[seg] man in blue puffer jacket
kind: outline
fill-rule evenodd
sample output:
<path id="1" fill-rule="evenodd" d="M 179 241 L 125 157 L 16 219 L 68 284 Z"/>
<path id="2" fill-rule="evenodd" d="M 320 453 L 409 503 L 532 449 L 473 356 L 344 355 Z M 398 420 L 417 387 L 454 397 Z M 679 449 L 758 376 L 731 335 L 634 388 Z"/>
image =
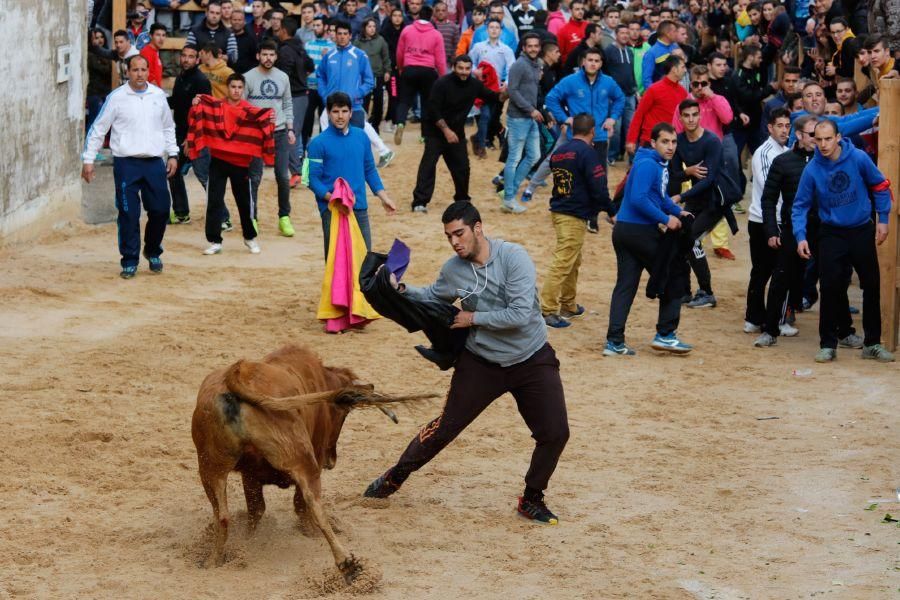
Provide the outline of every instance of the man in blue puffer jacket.
<path id="1" fill-rule="evenodd" d="M 650 146 L 639 148 L 626 183 L 623 202 L 617 213 L 612 239 L 617 261 L 617 280 L 612 294 L 606 347 L 603 356 L 627 356 L 636 354 L 624 341 L 625 325 L 644 270 L 651 272 L 659 259 L 665 229 L 678 230 L 683 225 L 678 217 L 690 215 L 673 202 L 667 193 L 668 179 L 667 164 L 676 151 L 677 137 L 674 127 L 667 123 L 659 123 L 652 128 Z M 657 333 L 651 344 L 654 349 L 682 354 L 689 353 L 693 347 L 679 340 L 675 332 L 679 323 L 684 281 L 680 281 L 676 273 L 688 270 L 674 269 L 669 272 L 668 284 L 660 297 Z"/>
<path id="2" fill-rule="evenodd" d="M 882 244 L 888 236 L 888 223 L 892 200 L 889 182 L 866 154 L 844 139 L 833 120 L 822 120 L 815 128 L 816 151 L 814 157 L 802 173 L 792 209 L 792 221 L 799 255 L 808 260 L 811 255 L 806 235 L 808 213 L 814 202 L 820 218 L 818 260 L 820 264 L 821 305 L 819 323 L 820 347 L 815 362 L 831 362 L 836 358 L 838 313 L 842 296 L 846 294 L 851 266 L 857 272 L 863 294 L 863 322 L 864 336 L 862 358 L 891 363 L 895 357 L 881 345 L 880 277 L 875 245 Z M 873 204 L 878 223 L 873 223 Z"/>
<path id="3" fill-rule="evenodd" d="M 352 110 L 351 125 L 364 129 L 366 115 L 363 106 L 363 100 L 374 88 L 374 77 L 367 54 L 351 44 L 351 26 L 342 20 L 335 23 L 335 39 L 336 47 L 325 55 L 316 70 L 317 91 L 324 104 L 333 92 L 343 92 L 352 99 Z"/>
<path id="4" fill-rule="evenodd" d="M 575 114 L 586 113 L 592 115 L 596 124 L 593 146 L 602 169 L 602 178 L 601 185 L 607 186 L 607 177 L 608 139 L 614 129 L 616 121 L 620 119 L 625 105 L 625 95 L 613 78 L 600 72 L 602 66 L 603 54 L 599 48 L 589 48 L 584 52 L 581 69 L 563 79 L 550 91 L 545 100 L 545 105 L 556 121 L 565 125 L 567 139 L 572 140 L 572 120 Z M 597 232 L 596 221 L 590 221 L 587 229 L 593 233 Z"/>

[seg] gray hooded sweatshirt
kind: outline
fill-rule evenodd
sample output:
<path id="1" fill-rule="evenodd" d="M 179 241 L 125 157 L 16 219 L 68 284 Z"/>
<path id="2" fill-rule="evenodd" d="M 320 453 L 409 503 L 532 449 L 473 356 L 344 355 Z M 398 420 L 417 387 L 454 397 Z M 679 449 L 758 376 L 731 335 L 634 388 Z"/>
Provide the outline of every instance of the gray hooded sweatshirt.
<path id="1" fill-rule="evenodd" d="M 482 359 L 505 367 L 524 362 L 547 343 L 546 327 L 541 312 L 536 280 L 536 269 L 526 250 L 520 245 L 502 240 L 485 238 L 490 245 L 490 256 L 483 268 L 456 256 L 449 259 L 443 266 L 437 280 L 428 287 L 406 286 L 405 293 L 415 300 L 453 302 L 460 298 L 463 311 L 474 311 L 474 323 L 469 332 L 466 349 Z"/>

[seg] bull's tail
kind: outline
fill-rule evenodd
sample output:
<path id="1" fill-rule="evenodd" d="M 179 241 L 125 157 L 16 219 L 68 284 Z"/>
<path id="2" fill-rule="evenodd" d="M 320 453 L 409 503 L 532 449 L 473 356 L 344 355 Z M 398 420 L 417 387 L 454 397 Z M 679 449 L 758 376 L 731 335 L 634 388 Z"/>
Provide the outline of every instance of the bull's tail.
<path id="1" fill-rule="evenodd" d="M 277 398 L 266 395 L 253 390 L 245 382 L 250 379 L 255 369 L 254 363 L 240 360 L 229 368 L 225 376 L 225 383 L 227 388 L 242 400 L 261 408 L 277 411 L 288 411 L 298 409 L 313 403 L 331 401 L 340 390 L 333 390 L 322 392 L 317 392 Z"/>
<path id="2" fill-rule="evenodd" d="M 437 394 L 419 394 L 400 396 L 394 396 L 378 393 L 368 387 L 353 386 L 321 392 L 315 392 L 276 398 L 252 390 L 245 382 L 251 378 L 255 368 L 254 363 L 240 360 L 227 370 L 225 377 L 225 383 L 228 389 L 242 400 L 261 408 L 277 411 L 290 411 L 314 404 L 330 402 L 348 408 L 378 408 L 396 422 L 396 416 L 388 409 L 388 405 L 435 398 Z"/>

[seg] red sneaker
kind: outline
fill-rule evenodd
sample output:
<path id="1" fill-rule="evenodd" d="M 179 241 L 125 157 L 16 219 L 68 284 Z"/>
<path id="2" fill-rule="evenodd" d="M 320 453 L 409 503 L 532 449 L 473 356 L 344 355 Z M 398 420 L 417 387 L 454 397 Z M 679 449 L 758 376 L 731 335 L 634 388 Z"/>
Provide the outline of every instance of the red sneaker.
<path id="1" fill-rule="evenodd" d="M 301 180 L 301 176 L 299 174 L 295 174 L 291 176 L 290 181 L 290 186 L 291 188 L 295 188 L 300 184 Z"/>
<path id="2" fill-rule="evenodd" d="M 736 258 L 734 254 L 727 248 L 714 248 L 714 254 L 718 257 L 724 259 L 731 260 L 735 260 Z"/>

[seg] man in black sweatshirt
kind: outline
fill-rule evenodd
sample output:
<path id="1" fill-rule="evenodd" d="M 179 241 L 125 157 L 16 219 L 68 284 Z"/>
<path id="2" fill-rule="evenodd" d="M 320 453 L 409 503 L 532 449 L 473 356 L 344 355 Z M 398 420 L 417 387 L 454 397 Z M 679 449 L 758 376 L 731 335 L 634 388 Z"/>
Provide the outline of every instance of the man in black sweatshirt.
<path id="1" fill-rule="evenodd" d="M 195 97 L 199 94 L 211 94 L 211 85 L 208 79 L 198 68 L 199 61 L 197 47 L 186 45 L 181 51 L 179 61 L 183 72 L 175 79 L 172 94 L 168 99 L 169 106 L 173 111 L 173 116 L 176 132 L 176 142 L 179 148 L 178 167 L 174 175 L 169 178 L 169 186 L 172 199 L 173 216 L 169 221 L 174 224 L 186 224 L 190 222 L 190 208 L 183 173 L 184 166 L 189 162 L 183 148 L 188 129 L 188 115 Z M 193 163 L 195 174 L 205 189 L 207 184 L 209 163 L 209 151 L 205 151 Z"/>
<path id="2" fill-rule="evenodd" d="M 723 126 L 723 150 L 724 168 L 728 170 L 731 177 L 741 185 L 740 190 L 742 196 L 746 184 L 740 164 L 740 159 L 734 135 L 734 130 L 739 127 L 746 126 L 750 123 L 750 117 L 741 111 L 732 77 L 728 73 L 728 60 L 726 56 L 718 52 L 713 52 L 708 59 L 708 63 L 711 89 L 715 94 L 723 97 L 728 101 L 733 113 L 733 119 L 731 123 Z M 733 210 L 737 213 L 743 213 L 744 210 L 739 203 L 734 205 Z"/>
<path id="3" fill-rule="evenodd" d="M 779 85 L 776 81 L 768 85 L 765 81 L 765 74 L 760 68 L 762 61 L 762 52 L 761 47 L 755 44 L 747 44 L 742 47 L 740 53 L 740 64 L 732 77 L 740 112 L 748 116 L 749 120 L 736 127 L 733 132 L 739 156 L 746 145 L 751 156 L 764 140 L 759 124 L 762 118 L 762 105 L 765 98 L 776 93 Z"/>
<path id="4" fill-rule="evenodd" d="M 624 140 L 636 109 L 637 101 L 637 87 L 634 68 L 635 61 L 633 51 L 630 45 L 630 35 L 627 24 L 619 24 L 615 29 L 615 40 L 604 49 L 603 71 L 612 77 L 622 90 L 625 97 L 625 103 L 621 117 L 614 126 L 614 132 L 609 141 L 608 162 L 611 166 L 614 161 L 624 158 Z"/>
<path id="5" fill-rule="evenodd" d="M 593 148 L 595 121 L 592 115 L 584 112 L 573 116 L 572 131 L 572 140 L 560 145 L 552 154 L 550 160 L 554 182 L 550 204 L 550 209 L 557 241 L 553 256 L 553 261 L 541 291 L 541 311 L 547 325 L 556 328 L 569 327 L 570 319 L 582 316 L 585 311 L 584 307 L 576 303 L 576 288 L 587 222 L 595 219 L 602 210 L 612 217 L 614 213 L 606 184 L 605 169 Z"/>
<path id="6" fill-rule="evenodd" d="M 245 14 L 241 11 L 237 10 L 232 13 L 231 24 L 231 31 L 235 38 L 237 45 L 237 58 L 232 66 L 235 72 L 243 74 L 257 66 L 258 62 L 256 57 L 258 43 L 255 35 L 246 28 Z"/>
<path id="7" fill-rule="evenodd" d="M 468 55 L 460 55 L 453 60 L 452 71 L 438 79 L 432 87 L 422 118 L 422 135 L 425 141 L 425 146 L 418 170 L 416 184 L 413 194 L 412 208 L 414 212 L 425 213 L 434 191 L 437 161 L 442 157 L 450 172 L 455 188 L 454 201 L 469 201 L 469 163 L 464 133 L 465 120 L 474 103 L 475 99 L 479 98 L 486 102 L 500 102 L 501 98 L 497 93 L 486 88 L 481 81 L 471 76 L 472 62 Z"/>
<path id="8" fill-rule="evenodd" d="M 287 19 L 276 34 L 279 42 L 278 57 L 274 66 L 286 73 L 289 78 L 293 108 L 293 132 L 301 132 L 307 109 L 309 97 L 309 90 L 307 84 L 307 76 L 315 70 L 315 65 L 312 59 L 305 51 L 303 42 L 295 36 L 298 25 L 294 19 Z M 294 145 L 290 147 L 289 164 L 291 175 L 291 186 L 295 187 L 299 183 L 304 149 L 302 137 L 296 136 Z"/>
<path id="9" fill-rule="evenodd" d="M 679 119 L 685 130 L 677 136 L 676 154 L 669 162 L 669 194 L 675 202 L 683 205 L 685 210 L 695 216 L 691 231 L 695 246 L 688 256 L 692 268 L 698 280 L 698 291 L 686 305 L 690 308 L 716 307 L 717 301 L 711 288 L 711 274 L 701 241 L 723 217 L 723 205 L 719 184 L 723 151 L 722 144 L 716 135 L 700 127 L 700 104 L 690 97 L 678 105 Z"/>

